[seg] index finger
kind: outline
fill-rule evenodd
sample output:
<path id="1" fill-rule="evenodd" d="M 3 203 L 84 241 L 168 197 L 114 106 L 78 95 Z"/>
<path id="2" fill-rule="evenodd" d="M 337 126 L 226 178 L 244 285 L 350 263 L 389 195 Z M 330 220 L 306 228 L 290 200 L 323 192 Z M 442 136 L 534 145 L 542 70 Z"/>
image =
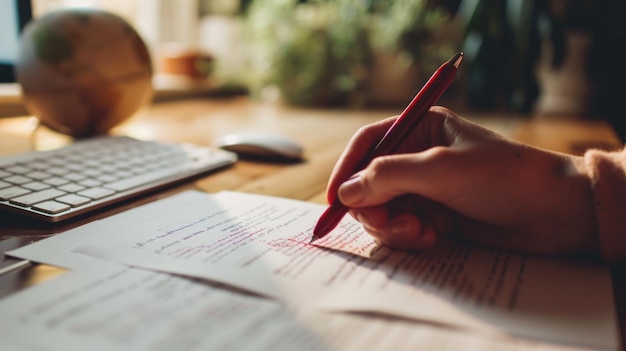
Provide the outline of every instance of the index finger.
<path id="1" fill-rule="evenodd" d="M 327 189 L 327 199 L 329 203 L 333 203 L 337 196 L 338 187 L 346 180 L 367 165 L 360 165 L 363 161 L 372 151 L 398 117 L 399 116 L 393 116 L 360 128 L 352 137 L 336 163 L 330 177 Z"/>

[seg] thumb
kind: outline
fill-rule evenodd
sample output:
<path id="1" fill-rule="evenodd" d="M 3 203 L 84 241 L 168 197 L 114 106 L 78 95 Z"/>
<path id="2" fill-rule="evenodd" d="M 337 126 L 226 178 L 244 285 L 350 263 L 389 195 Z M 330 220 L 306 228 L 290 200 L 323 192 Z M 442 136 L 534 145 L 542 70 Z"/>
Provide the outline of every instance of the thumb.
<path id="1" fill-rule="evenodd" d="M 369 166 L 339 186 L 338 192 L 339 198 L 344 205 L 353 208 L 371 207 L 384 204 L 396 197 L 406 194 L 420 195 L 445 204 L 454 194 L 463 181 L 458 176 L 459 172 L 452 172 L 452 168 L 458 168 L 460 160 L 454 151 L 446 147 L 435 147 L 419 153 L 384 156 L 374 159 Z"/>

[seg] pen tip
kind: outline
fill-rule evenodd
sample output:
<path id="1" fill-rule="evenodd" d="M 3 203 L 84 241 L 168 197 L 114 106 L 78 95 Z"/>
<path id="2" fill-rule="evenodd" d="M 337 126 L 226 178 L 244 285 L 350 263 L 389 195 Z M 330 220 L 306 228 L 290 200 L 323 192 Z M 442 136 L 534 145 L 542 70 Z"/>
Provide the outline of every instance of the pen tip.
<path id="1" fill-rule="evenodd" d="M 462 60 L 464 55 L 463 52 L 458 52 L 448 61 L 452 63 L 453 63 L 454 67 L 457 68 L 458 68 Z"/>

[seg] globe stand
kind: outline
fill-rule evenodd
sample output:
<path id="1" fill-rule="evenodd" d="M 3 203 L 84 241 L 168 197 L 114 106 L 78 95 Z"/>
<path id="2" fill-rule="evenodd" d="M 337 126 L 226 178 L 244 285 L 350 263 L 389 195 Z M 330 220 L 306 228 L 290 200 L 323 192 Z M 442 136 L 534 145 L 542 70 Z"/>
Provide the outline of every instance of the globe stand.
<path id="1" fill-rule="evenodd" d="M 75 138 L 65 134 L 56 131 L 46 126 L 40 119 L 33 115 L 28 121 L 29 137 L 29 144 L 32 151 L 42 151 L 60 147 L 72 142 Z M 48 136 L 42 134 L 44 133 L 51 134 Z M 46 140 L 42 144 L 42 138 Z"/>
<path id="2" fill-rule="evenodd" d="M 29 138 L 32 151 L 39 151 L 38 145 L 37 142 L 37 136 L 38 132 L 42 126 L 41 122 L 38 118 L 33 116 L 29 120 L 30 127 L 30 131 Z"/>

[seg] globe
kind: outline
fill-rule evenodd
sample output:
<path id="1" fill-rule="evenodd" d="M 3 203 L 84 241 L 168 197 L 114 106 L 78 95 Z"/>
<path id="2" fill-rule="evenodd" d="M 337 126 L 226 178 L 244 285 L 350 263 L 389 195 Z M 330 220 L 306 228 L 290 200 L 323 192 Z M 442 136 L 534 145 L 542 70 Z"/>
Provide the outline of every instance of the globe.
<path id="1" fill-rule="evenodd" d="M 22 33 L 15 72 L 17 80 L 21 87 L 23 99 L 28 112 L 37 117 L 42 124 L 56 131 L 75 137 L 86 137 L 105 133 L 130 117 L 152 97 L 152 77 L 153 69 L 149 53 L 144 42 L 135 30 L 121 17 L 104 11 L 91 9 L 69 9 L 51 12 L 30 22 Z"/>

